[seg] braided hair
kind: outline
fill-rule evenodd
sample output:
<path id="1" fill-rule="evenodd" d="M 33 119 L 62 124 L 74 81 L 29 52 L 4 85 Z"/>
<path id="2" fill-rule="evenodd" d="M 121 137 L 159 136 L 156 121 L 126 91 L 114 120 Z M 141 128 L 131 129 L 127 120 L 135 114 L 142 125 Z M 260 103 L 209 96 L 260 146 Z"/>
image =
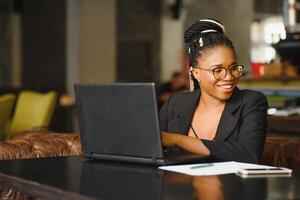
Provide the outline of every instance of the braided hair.
<path id="1" fill-rule="evenodd" d="M 235 52 L 234 47 L 231 40 L 226 37 L 224 33 L 225 33 L 225 29 L 223 25 L 219 21 L 212 19 L 204 19 L 197 21 L 193 24 L 187 28 L 184 36 L 184 40 L 187 45 L 189 54 L 189 64 L 191 68 L 197 66 L 197 59 L 202 56 L 204 50 L 212 48 L 218 46 L 225 46 L 231 49 Z M 192 89 L 199 89 L 200 87 L 198 82 L 190 71 Z"/>

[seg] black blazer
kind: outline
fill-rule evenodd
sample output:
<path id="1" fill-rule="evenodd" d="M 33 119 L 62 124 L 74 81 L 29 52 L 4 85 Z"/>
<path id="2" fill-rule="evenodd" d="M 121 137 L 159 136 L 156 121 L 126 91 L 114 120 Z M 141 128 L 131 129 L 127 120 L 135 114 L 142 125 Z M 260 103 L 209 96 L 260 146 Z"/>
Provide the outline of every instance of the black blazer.
<path id="1" fill-rule="evenodd" d="M 225 161 L 238 161 L 243 162 L 258 163 L 262 153 L 266 136 L 267 122 L 267 111 L 268 105 L 266 97 L 260 92 L 248 90 L 240 90 L 236 88 L 231 97 L 226 103 L 225 107 L 218 125 L 216 136 L 214 141 L 202 140 L 204 144 L 210 151 L 211 157 Z M 200 90 L 195 90 L 197 91 L 179 93 L 172 95 L 167 102 L 165 102 L 160 111 L 160 125 L 161 131 L 173 132 L 187 135 L 191 124 L 195 109 L 199 102 L 200 98 Z"/>

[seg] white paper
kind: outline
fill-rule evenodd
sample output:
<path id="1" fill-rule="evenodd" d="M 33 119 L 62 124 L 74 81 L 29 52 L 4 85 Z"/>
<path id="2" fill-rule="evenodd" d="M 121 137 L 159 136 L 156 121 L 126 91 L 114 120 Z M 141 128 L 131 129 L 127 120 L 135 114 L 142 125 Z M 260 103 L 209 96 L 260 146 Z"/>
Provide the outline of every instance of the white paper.
<path id="1" fill-rule="evenodd" d="M 224 162 L 212 163 L 212 165 L 208 166 L 209 163 L 183 165 L 163 166 L 159 167 L 159 169 L 181 173 L 194 176 L 206 176 L 217 175 L 235 173 L 240 169 L 249 169 L 256 168 L 260 169 L 267 168 L 275 168 L 271 166 L 253 164 L 238 162 L 231 161 L 229 162 Z M 192 169 L 193 166 L 200 166 L 203 165 L 207 167 L 197 168 Z"/>

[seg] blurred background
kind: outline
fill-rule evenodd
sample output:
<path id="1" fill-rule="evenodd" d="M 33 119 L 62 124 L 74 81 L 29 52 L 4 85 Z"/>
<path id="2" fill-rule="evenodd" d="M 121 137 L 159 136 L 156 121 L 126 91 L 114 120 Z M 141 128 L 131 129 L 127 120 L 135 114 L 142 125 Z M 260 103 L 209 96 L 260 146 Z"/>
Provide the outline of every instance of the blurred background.
<path id="1" fill-rule="evenodd" d="M 49 129 L 58 132 L 78 132 L 74 102 L 73 83 L 80 83 L 147 82 L 156 82 L 157 88 L 159 105 L 168 98 L 169 94 L 174 91 L 187 90 L 188 86 L 187 76 L 188 64 L 183 38 L 186 27 L 201 18 L 214 18 L 222 22 L 226 28 L 226 35 L 233 41 L 238 55 L 239 63 L 246 65 L 246 71 L 239 84 L 239 88 L 247 88 L 262 91 L 267 95 L 270 107 L 269 112 L 269 130 L 274 133 L 291 135 L 298 137 L 300 130 L 300 78 L 300 1 L 295 0 L 139 0 L 0 0 L 0 94 L 12 93 L 18 96 L 24 90 L 39 92 L 55 91 L 57 95 L 56 105 L 49 124 Z"/>

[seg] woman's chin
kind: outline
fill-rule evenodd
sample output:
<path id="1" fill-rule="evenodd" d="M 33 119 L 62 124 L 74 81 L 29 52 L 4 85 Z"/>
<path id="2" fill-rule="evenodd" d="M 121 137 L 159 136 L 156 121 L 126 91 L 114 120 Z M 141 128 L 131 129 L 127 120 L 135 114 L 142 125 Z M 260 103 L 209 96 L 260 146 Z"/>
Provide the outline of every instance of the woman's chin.
<path id="1" fill-rule="evenodd" d="M 218 93 L 217 98 L 223 101 L 225 101 L 229 100 L 232 95 L 233 92 L 221 92 L 223 93 Z"/>
<path id="2" fill-rule="evenodd" d="M 216 95 L 218 99 L 225 101 L 229 99 L 230 99 L 230 98 L 232 95 L 236 86 L 235 84 L 230 88 L 224 88 L 217 86 Z"/>

